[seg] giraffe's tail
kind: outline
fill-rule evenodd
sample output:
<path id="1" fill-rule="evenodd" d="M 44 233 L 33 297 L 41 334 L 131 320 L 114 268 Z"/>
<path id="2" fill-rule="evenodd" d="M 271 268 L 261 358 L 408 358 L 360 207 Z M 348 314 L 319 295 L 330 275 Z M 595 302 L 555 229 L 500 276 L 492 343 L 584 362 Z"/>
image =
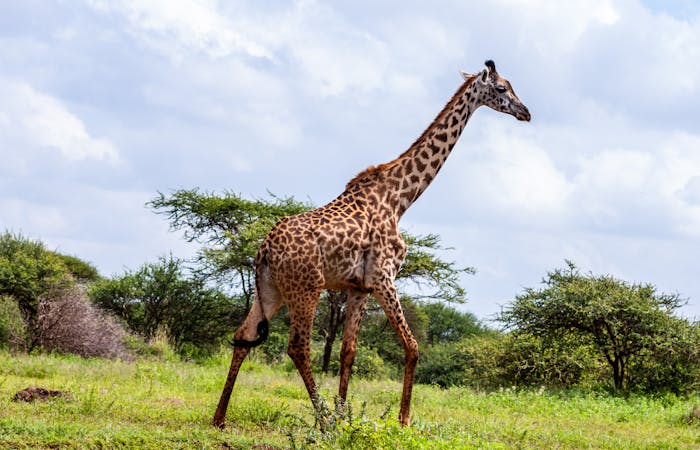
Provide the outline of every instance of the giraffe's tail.
<path id="1" fill-rule="evenodd" d="M 268 336 L 269 332 L 269 326 L 268 319 L 264 317 L 257 325 L 257 329 L 258 337 L 251 341 L 243 339 L 234 339 L 231 344 L 235 347 L 252 348 L 258 346 L 266 340 Z"/>
<path id="2" fill-rule="evenodd" d="M 231 344 L 236 347 L 252 348 L 258 346 L 268 338 L 269 332 L 269 324 L 263 306 L 263 299 L 259 297 L 264 294 L 261 284 L 263 276 L 263 272 L 267 267 L 267 248 L 264 241 L 259 250 L 256 259 L 256 298 L 252 308 L 259 307 L 262 318 L 257 325 L 257 331 L 258 337 L 252 340 L 240 339 L 234 339 Z M 255 315 L 252 311 L 249 317 Z"/>

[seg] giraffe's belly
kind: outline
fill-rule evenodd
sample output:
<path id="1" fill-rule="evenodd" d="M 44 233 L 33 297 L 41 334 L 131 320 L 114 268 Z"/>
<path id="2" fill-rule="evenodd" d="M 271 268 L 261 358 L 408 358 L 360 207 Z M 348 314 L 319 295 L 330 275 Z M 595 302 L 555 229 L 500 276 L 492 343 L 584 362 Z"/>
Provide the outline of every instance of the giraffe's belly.
<path id="1" fill-rule="evenodd" d="M 326 245 L 323 254 L 323 272 L 325 283 L 325 288 L 333 290 L 354 289 L 365 291 L 370 289 L 368 282 L 368 274 L 372 269 L 373 254 L 368 243 L 363 240 L 360 233 L 356 235 L 351 235 L 332 245 Z"/>

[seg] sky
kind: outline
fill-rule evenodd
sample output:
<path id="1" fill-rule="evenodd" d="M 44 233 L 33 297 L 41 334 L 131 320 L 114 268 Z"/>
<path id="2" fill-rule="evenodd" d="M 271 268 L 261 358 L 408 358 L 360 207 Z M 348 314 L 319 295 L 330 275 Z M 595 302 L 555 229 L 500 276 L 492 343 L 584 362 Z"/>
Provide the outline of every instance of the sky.
<path id="1" fill-rule="evenodd" d="M 196 187 L 216 193 L 232 191 L 250 198 L 267 198 L 269 192 L 323 205 L 342 192 L 347 181 L 364 168 L 392 160 L 407 148 L 431 122 L 461 83 L 460 70 L 477 73 L 490 58 L 533 114 L 529 124 L 482 107 L 472 117 L 438 178 L 402 218 L 401 227 L 413 234 L 437 233 L 448 250 L 440 256 L 478 271 L 462 278 L 469 299 L 464 308 L 487 321 L 528 287 L 538 287 L 546 274 L 572 260 L 584 273 L 609 274 L 632 283 L 653 283 L 661 292 L 676 293 L 690 301 L 681 314 L 700 319 L 700 3 L 694 1 L 585 0 L 401 1 L 76 0 L 0 0 L 0 228 L 45 242 L 48 248 L 87 259 L 108 277 L 169 254 L 189 258 L 197 248 L 169 230 L 167 221 L 144 205 L 158 194 Z"/>

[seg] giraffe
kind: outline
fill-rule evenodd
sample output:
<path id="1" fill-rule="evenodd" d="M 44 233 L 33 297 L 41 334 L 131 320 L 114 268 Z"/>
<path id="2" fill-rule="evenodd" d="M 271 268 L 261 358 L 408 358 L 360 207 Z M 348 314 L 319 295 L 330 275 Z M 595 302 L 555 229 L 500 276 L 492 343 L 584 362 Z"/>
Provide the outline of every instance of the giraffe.
<path id="1" fill-rule="evenodd" d="M 283 304 L 288 308 L 291 326 L 287 351 L 302 378 L 314 407 L 320 407 L 310 361 L 310 347 L 312 324 L 319 297 L 324 289 L 347 291 L 346 313 L 340 358 L 340 376 L 338 396 L 342 405 L 346 398 L 351 368 L 355 357 L 359 325 L 369 294 L 376 298 L 404 347 L 405 367 L 399 421 L 404 426 L 409 424 L 411 395 L 418 356 L 418 347 L 402 311 L 394 281 L 406 253 L 406 246 L 399 233 L 398 222 L 404 213 L 419 197 L 433 180 L 446 160 L 473 112 L 480 106 L 485 105 L 523 121 L 530 121 L 530 113 L 513 91 L 510 83 L 499 75 L 492 60 L 487 60 L 483 70 L 477 74 L 462 73 L 463 83 L 430 125 L 410 147 L 396 159 L 376 167 L 371 166 L 354 177 L 339 196 L 325 206 L 294 216 L 281 219 L 263 240 L 256 258 L 256 295 L 249 314 L 234 336 L 234 350 L 228 375 L 213 420 L 214 426 L 223 427 L 229 400 L 240 367 L 251 348 L 266 340 L 269 321 Z"/>

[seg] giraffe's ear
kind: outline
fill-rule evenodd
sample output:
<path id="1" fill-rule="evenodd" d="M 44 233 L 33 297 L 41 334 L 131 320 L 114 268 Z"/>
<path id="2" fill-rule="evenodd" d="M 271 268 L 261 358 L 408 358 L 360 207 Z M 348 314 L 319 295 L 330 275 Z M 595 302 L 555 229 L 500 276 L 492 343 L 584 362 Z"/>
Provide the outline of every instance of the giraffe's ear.
<path id="1" fill-rule="evenodd" d="M 486 82 L 489 75 L 489 73 L 488 69 L 485 69 L 481 71 L 479 75 L 480 75 L 481 80 L 484 84 Z"/>
<path id="2" fill-rule="evenodd" d="M 497 73 L 494 61 L 492 60 L 486 60 L 485 63 L 486 69 L 483 70 L 481 74 L 482 80 L 484 82 L 486 82 L 488 76 L 495 80 L 497 77 Z"/>
<path id="3" fill-rule="evenodd" d="M 477 75 L 469 73 L 462 70 L 460 70 L 460 73 L 462 77 L 465 81 L 467 81 L 471 78 L 475 77 Z"/>

